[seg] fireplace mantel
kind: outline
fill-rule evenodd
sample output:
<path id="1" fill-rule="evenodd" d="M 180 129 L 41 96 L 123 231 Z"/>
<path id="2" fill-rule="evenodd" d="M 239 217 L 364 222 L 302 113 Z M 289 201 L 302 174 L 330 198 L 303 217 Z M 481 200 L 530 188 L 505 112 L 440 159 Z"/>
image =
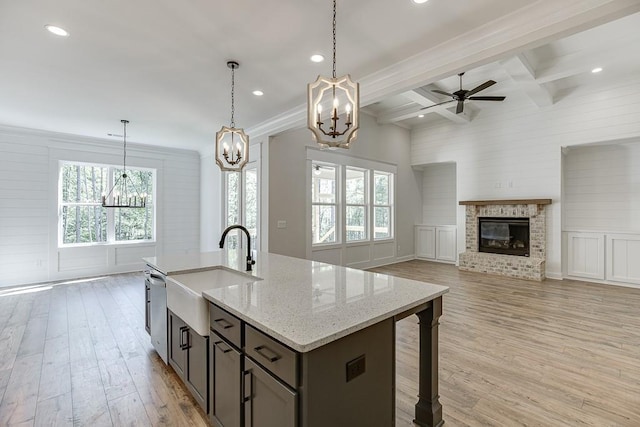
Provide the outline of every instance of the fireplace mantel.
<path id="1" fill-rule="evenodd" d="M 539 205 L 548 205 L 552 203 L 552 199 L 514 199 L 510 200 L 487 200 L 465 201 L 460 201 L 458 205 L 472 205 L 476 206 L 495 205 L 528 205 L 532 204 Z"/>

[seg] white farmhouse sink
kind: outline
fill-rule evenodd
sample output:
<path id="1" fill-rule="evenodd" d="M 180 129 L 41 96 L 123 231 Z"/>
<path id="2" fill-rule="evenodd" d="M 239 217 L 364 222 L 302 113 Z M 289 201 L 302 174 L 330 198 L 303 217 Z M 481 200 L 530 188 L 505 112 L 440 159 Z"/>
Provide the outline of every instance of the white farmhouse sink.
<path id="1" fill-rule="evenodd" d="M 184 321 L 201 336 L 209 336 L 209 318 L 208 303 L 202 296 L 202 292 L 206 290 L 254 282 L 262 279 L 252 275 L 229 270 L 222 267 L 219 267 L 202 271 L 188 272 L 168 276 L 166 281 L 167 293 L 167 307 Z"/>

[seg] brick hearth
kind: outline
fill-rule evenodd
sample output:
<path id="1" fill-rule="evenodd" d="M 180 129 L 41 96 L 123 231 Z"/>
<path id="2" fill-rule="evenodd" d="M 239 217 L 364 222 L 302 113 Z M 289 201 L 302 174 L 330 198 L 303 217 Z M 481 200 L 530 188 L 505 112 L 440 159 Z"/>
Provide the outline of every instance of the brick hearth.
<path id="1" fill-rule="evenodd" d="M 536 199 L 534 200 L 514 200 L 468 201 L 460 202 L 461 205 L 466 205 L 466 251 L 460 254 L 459 263 L 459 269 L 467 271 L 473 271 L 506 276 L 539 281 L 545 280 L 546 240 L 546 223 L 545 206 L 552 201 L 548 199 Z M 529 218 L 530 222 L 530 256 L 526 257 L 478 252 L 478 217 Z"/>

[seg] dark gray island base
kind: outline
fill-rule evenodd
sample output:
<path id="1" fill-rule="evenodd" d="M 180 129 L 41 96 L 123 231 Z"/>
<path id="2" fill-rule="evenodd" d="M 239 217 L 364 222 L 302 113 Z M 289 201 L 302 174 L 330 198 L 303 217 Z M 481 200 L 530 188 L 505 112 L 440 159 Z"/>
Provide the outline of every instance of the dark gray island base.
<path id="1" fill-rule="evenodd" d="M 210 302 L 211 325 L 210 346 L 211 398 L 209 407 L 212 424 L 219 427 L 240 426 L 284 427 L 361 426 L 395 426 L 395 322 L 413 314 L 418 315 L 420 328 L 419 400 L 415 406 L 415 425 L 426 427 L 436 427 L 444 424 L 438 392 L 438 319 L 442 312 L 442 296 L 434 300 L 308 352 L 300 353 L 266 335 Z M 234 384 L 233 391 L 229 393 L 229 384 Z"/>
<path id="2" fill-rule="evenodd" d="M 419 352 L 418 401 L 415 406 L 415 425 L 434 427 L 444 425 L 438 391 L 438 327 L 442 309 L 442 297 L 449 289 L 443 286 L 259 252 L 255 270 L 250 273 L 241 272 L 240 257 L 221 252 L 201 254 L 192 266 L 190 258 L 147 259 L 148 266 L 167 276 L 169 361 L 216 427 L 355 427 L 395 426 L 396 398 L 396 322 L 415 314 L 419 321 Z"/>

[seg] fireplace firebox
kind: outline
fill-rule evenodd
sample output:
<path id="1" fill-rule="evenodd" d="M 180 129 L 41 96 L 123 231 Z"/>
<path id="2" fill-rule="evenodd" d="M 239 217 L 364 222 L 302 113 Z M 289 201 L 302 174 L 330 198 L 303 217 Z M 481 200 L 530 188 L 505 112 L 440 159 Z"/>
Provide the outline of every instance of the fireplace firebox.
<path id="1" fill-rule="evenodd" d="M 478 248 L 479 252 L 502 254 L 528 257 L 530 252 L 529 248 L 530 234 L 530 229 L 529 218 L 509 218 L 479 217 L 478 238 Z"/>

